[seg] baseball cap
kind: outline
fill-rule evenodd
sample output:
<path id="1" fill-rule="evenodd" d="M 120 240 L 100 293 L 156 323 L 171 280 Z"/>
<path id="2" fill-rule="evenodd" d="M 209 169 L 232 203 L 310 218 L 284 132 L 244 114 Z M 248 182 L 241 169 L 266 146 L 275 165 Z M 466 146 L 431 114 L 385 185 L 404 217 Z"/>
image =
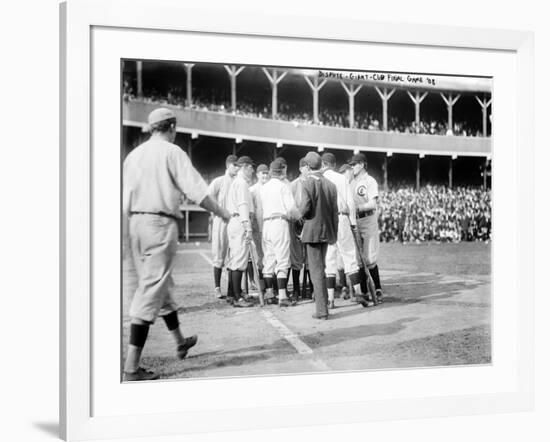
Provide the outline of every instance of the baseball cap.
<path id="1" fill-rule="evenodd" d="M 148 126 L 152 126 L 163 121 L 171 119 L 175 119 L 176 117 L 173 111 L 169 109 L 165 108 L 157 108 L 150 113 L 148 117 Z"/>
<path id="2" fill-rule="evenodd" d="M 249 164 L 250 165 L 254 166 L 255 164 L 253 160 L 248 156 L 240 156 L 237 161 L 237 165 L 241 166 Z"/>
<path id="3" fill-rule="evenodd" d="M 258 173 L 263 172 L 268 172 L 269 170 L 268 166 L 265 164 L 260 164 L 257 168 L 256 172 Z"/>
<path id="4" fill-rule="evenodd" d="M 307 164 L 305 160 L 305 157 L 299 160 L 299 168 L 306 166 Z"/>
<path id="5" fill-rule="evenodd" d="M 353 155 L 353 156 L 349 162 L 350 165 L 353 165 L 361 162 L 363 163 L 367 163 L 367 160 L 365 155 L 361 153 L 360 153 Z"/>
<path id="6" fill-rule="evenodd" d="M 348 164 L 344 164 L 340 167 L 339 172 L 339 173 L 343 173 L 347 171 L 347 170 L 351 170 L 351 166 Z"/>
<path id="7" fill-rule="evenodd" d="M 225 162 L 226 165 L 232 164 L 236 164 L 238 161 L 238 157 L 235 155 L 228 155 Z"/>
<path id="8" fill-rule="evenodd" d="M 336 163 L 336 159 L 334 154 L 327 152 L 328 153 L 324 153 L 321 157 L 322 161 L 329 165 L 335 165 Z"/>
<path id="9" fill-rule="evenodd" d="M 280 174 L 283 172 L 284 168 L 284 166 L 282 162 L 277 159 L 276 159 L 270 163 L 270 165 L 269 169 L 271 173 Z"/>
<path id="10" fill-rule="evenodd" d="M 283 166 L 287 166 L 287 162 L 285 158 L 283 157 L 278 157 L 274 160 L 277 161 L 279 161 Z"/>
<path id="11" fill-rule="evenodd" d="M 322 161 L 320 155 L 316 152 L 311 151 L 313 152 L 308 152 L 305 157 L 305 161 L 306 163 L 311 169 L 316 170 L 320 169 Z"/>

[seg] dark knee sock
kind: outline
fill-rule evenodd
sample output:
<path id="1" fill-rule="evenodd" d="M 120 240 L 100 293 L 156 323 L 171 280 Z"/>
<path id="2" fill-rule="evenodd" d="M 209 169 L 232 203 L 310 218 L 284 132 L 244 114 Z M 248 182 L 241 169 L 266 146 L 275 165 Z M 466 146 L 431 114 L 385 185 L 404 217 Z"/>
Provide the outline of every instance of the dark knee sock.
<path id="1" fill-rule="evenodd" d="M 300 270 L 292 269 L 293 290 L 296 294 L 300 289 Z"/>
<path id="2" fill-rule="evenodd" d="M 367 276 L 366 271 L 364 267 L 359 268 L 360 284 L 362 293 L 368 293 L 367 278 Z"/>
<path id="3" fill-rule="evenodd" d="M 351 285 L 354 286 L 361 283 L 360 273 L 358 272 L 356 272 L 349 275 Z"/>
<path id="4" fill-rule="evenodd" d="M 214 279 L 215 284 L 215 288 L 219 288 L 221 285 L 221 281 L 222 269 L 217 267 L 213 267 Z"/>
<path id="5" fill-rule="evenodd" d="M 339 269 L 338 272 L 340 284 L 342 287 L 346 287 L 347 285 L 346 277 L 344 269 Z"/>
<path id="6" fill-rule="evenodd" d="M 381 290 L 381 286 L 378 267 L 376 264 L 372 269 L 369 269 L 369 271 L 373 279 L 375 285 L 375 289 L 377 290 Z"/>
<path id="7" fill-rule="evenodd" d="M 252 261 L 249 261 L 247 267 L 247 277 L 251 280 L 249 281 L 254 281 L 254 274 Z"/>
<path id="8" fill-rule="evenodd" d="M 336 284 L 336 280 L 335 276 L 329 276 L 325 279 L 327 280 L 326 285 L 327 283 L 327 289 L 334 289 Z"/>
<path id="9" fill-rule="evenodd" d="M 149 325 L 141 324 L 130 324 L 130 331 L 129 344 L 139 348 L 143 348 L 145 344 L 148 334 L 149 329 Z"/>
<path id="10" fill-rule="evenodd" d="M 229 297 L 233 297 L 234 295 L 233 285 L 232 276 L 232 271 L 230 270 L 228 270 L 228 281 L 227 296 Z"/>
<path id="11" fill-rule="evenodd" d="M 273 278 L 271 277 L 265 277 L 264 275 L 265 288 L 268 289 L 272 289 L 273 287 Z"/>
<path id="12" fill-rule="evenodd" d="M 178 316 L 176 311 L 174 311 L 165 316 L 164 314 L 163 319 L 169 331 L 173 331 L 179 327 L 179 321 Z"/>
<path id="13" fill-rule="evenodd" d="M 278 278 L 276 279 L 277 283 L 278 290 L 281 290 L 286 289 L 287 283 L 287 278 Z"/>
<path id="14" fill-rule="evenodd" d="M 241 285 L 242 281 L 242 277 L 243 271 L 239 270 L 231 270 L 232 285 L 235 299 L 239 299 L 241 297 L 242 291 Z"/>
<path id="15" fill-rule="evenodd" d="M 272 277 L 273 283 L 273 287 L 274 291 L 277 291 L 278 289 L 277 279 L 276 277 Z"/>

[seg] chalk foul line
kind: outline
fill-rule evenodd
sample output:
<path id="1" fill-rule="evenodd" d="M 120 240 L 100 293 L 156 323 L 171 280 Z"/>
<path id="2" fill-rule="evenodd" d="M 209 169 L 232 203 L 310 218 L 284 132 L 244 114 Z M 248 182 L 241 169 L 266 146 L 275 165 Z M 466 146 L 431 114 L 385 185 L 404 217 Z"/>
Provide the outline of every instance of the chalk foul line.
<path id="1" fill-rule="evenodd" d="M 306 356 L 314 355 L 314 351 L 293 332 L 285 325 L 270 311 L 263 309 L 261 313 L 270 325 L 271 324 L 277 331 L 289 344 L 293 346 L 300 355 L 308 355 Z M 332 369 L 323 361 L 315 357 L 309 360 L 317 369 L 324 371 L 329 371 Z M 212 260 L 203 252 L 199 251 L 195 251 L 211 265 L 213 264 Z"/>

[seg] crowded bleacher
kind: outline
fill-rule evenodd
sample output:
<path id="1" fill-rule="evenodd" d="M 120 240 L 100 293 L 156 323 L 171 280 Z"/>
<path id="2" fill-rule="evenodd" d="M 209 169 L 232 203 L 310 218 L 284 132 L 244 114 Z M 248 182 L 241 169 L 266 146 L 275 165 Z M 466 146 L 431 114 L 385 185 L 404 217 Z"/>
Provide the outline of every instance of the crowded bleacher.
<path id="1" fill-rule="evenodd" d="M 403 242 L 418 242 L 431 241 L 448 242 L 471 241 L 488 241 L 491 237 L 491 191 L 478 188 L 459 187 L 451 189 L 445 186 L 434 186 L 428 185 L 417 190 L 410 187 L 401 187 L 387 191 L 381 194 L 381 214 L 379 220 L 381 241 L 388 242 L 398 241 Z"/>

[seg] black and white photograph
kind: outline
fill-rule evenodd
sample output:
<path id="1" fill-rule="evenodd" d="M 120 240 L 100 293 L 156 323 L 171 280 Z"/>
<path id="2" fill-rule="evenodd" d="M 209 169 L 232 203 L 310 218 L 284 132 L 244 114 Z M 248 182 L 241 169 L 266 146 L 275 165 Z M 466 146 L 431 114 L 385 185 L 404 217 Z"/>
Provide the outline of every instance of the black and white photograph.
<path id="1" fill-rule="evenodd" d="M 122 137 L 120 142 L 121 192 L 121 379 L 125 382 L 181 379 L 295 375 L 357 371 L 488 365 L 492 363 L 492 133 L 492 78 L 444 75 L 427 72 L 355 71 L 343 66 L 266 66 L 175 60 L 122 59 L 120 72 Z"/>

